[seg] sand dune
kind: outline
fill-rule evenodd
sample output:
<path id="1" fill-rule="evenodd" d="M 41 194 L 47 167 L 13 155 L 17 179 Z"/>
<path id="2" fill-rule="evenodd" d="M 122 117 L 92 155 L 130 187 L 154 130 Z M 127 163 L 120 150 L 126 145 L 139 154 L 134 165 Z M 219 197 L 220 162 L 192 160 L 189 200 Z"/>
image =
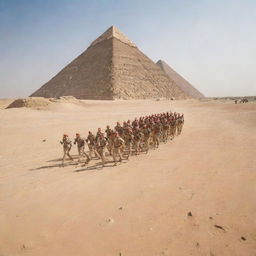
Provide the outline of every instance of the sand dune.
<path id="1" fill-rule="evenodd" d="M 253 256 L 256 251 L 256 223 L 255 219 L 256 169 L 255 147 L 256 143 L 256 103 L 245 104 L 221 103 L 217 101 L 200 102 L 195 100 L 185 101 L 146 101 L 84 101 L 80 104 L 59 102 L 49 105 L 45 110 L 36 110 L 28 108 L 10 109 L 0 109 L 0 139 L 2 146 L 0 157 L 0 256 L 18 255 L 57 256 L 83 255 L 98 256 L 135 256 L 190 255 Z M 104 127 L 108 124 L 112 126 L 116 121 L 169 110 L 185 113 L 185 125 L 182 135 L 146 155 L 142 154 L 114 167 L 111 162 L 103 169 L 95 159 L 88 167 L 76 166 L 69 162 L 65 168 L 59 166 L 62 150 L 59 140 L 64 132 L 73 137 L 76 132 L 86 135 L 90 129 L 95 131 L 97 127 Z M 76 155 L 76 148 L 72 147 L 72 153 Z M 190 211 L 193 216 L 187 216 Z"/>

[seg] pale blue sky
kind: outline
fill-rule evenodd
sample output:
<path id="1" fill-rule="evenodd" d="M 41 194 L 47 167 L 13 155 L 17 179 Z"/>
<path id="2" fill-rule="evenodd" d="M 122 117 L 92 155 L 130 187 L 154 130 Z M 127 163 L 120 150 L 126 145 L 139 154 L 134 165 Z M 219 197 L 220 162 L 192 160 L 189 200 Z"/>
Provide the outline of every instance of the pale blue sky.
<path id="1" fill-rule="evenodd" d="M 215 96 L 256 95 L 256 77 L 255 73 L 256 61 L 256 0 L 157 0 L 100 0 L 96 1 L 78 0 L 0 0 L 0 98 L 28 96 L 51 78 L 59 71 L 88 47 L 91 42 L 113 24 L 124 33 L 149 57 L 154 61 L 161 59 L 165 61 L 203 93 L 207 96 Z"/>

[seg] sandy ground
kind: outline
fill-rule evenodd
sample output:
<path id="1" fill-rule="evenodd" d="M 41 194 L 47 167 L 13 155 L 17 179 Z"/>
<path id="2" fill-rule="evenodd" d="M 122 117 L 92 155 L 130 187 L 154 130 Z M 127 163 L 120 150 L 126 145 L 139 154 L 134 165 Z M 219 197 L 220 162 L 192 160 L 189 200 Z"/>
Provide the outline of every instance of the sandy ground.
<path id="1" fill-rule="evenodd" d="M 69 255 L 84 256 L 159 256 L 168 255 L 251 256 L 256 255 L 256 129 L 256 103 L 242 104 L 188 101 L 169 102 L 165 101 L 123 101 L 107 102 L 85 101 L 83 106 L 69 103 L 55 103 L 45 110 L 19 109 L 0 110 L 0 140 L 1 144 L 0 163 L 0 256 L 30 255 L 43 256 Z M 103 170 L 95 159 L 88 168 L 74 165 L 69 162 L 65 168 L 59 166 L 62 149 L 59 142 L 64 131 L 73 137 L 76 132 L 86 135 L 88 131 L 130 118 L 141 115 L 171 110 L 185 113 L 185 125 L 182 135 L 146 155 L 134 156 L 116 167 L 111 162 Z M 75 146 L 71 154 L 76 154 Z M 192 213 L 191 217 L 187 216 L 188 212 Z"/>

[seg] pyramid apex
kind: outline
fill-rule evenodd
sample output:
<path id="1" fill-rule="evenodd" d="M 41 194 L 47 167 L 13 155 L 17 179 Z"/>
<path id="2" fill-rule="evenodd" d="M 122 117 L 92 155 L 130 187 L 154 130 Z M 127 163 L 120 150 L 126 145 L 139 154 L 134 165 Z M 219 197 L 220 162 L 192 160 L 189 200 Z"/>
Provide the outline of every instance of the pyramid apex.
<path id="1" fill-rule="evenodd" d="M 166 64 L 166 62 L 161 59 L 160 58 L 157 62 L 157 64 Z"/>
<path id="2" fill-rule="evenodd" d="M 133 47 L 137 47 L 136 46 L 131 40 L 119 30 L 116 26 L 113 25 L 107 29 L 104 33 L 95 40 L 94 40 L 90 46 L 93 46 L 103 41 L 113 38 L 115 38 L 121 41 L 122 42 L 127 44 Z"/>

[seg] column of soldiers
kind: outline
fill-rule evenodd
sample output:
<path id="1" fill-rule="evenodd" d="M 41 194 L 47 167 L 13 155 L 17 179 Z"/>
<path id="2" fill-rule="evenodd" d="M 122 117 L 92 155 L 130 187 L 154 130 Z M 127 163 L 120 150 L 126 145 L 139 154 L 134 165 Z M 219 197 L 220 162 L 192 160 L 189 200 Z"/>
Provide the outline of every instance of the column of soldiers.
<path id="1" fill-rule="evenodd" d="M 155 114 L 136 118 L 132 121 L 124 121 L 122 125 L 118 122 L 112 130 L 108 124 L 104 133 L 99 127 L 95 136 L 90 130 L 86 138 L 84 138 L 78 133 L 77 133 L 73 143 L 77 145 L 78 155 L 78 162 L 80 162 L 82 157 L 86 157 L 86 161 L 84 165 L 88 164 L 92 158 L 102 159 L 101 160 L 103 167 L 106 162 L 106 151 L 108 151 L 108 155 L 112 156 L 114 164 L 117 165 L 118 160 L 120 162 L 124 159 L 128 159 L 133 154 L 138 155 L 142 152 L 148 153 L 150 148 L 157 149 L 160 143 L 166 143 L 168 139 L 172 140 L 176 136 L 181 134 L 184 123 L 184 115 L 174 112 L 164 112 L 166 113 Z M 67 156 L 73 161 L 70 151 L 72 147 L 72 143 L 67 134 L 63 134 L 63 138 L 60 142 L 63 146 L 64 153 L 62 161 L 64 162 Z M 89 153 L 84 152 L 86 144 L 88 145 Z"/>

